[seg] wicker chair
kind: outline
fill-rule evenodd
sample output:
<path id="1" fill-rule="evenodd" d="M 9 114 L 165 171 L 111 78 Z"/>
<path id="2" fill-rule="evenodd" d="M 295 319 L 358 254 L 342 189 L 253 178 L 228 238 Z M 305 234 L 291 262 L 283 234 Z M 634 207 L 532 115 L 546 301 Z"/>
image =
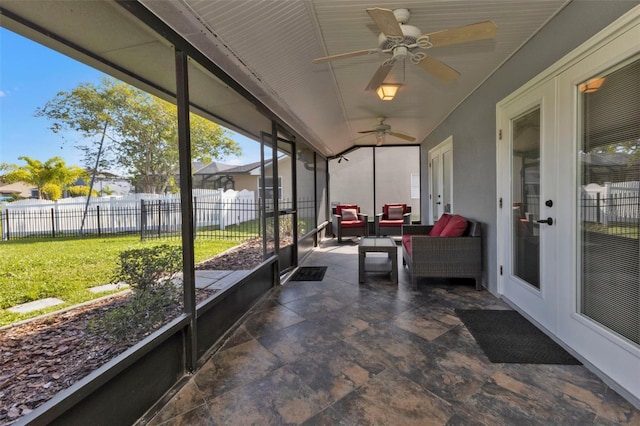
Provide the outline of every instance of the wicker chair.
<path id="1" fill-rule="evenodd" d="M 404 204 L 396 203 L 394 204 L 384 204 L 382 213 L 375 214 L 375 230 L 376 236 L 398 236 L 402 234 L 401 230 L 402 226 L 411 222 L 411 206 Z M 402 208 L 402 210 L 398 217 L 392 217 L 390 208 L 395 208 Z"/>
<path id="2" fill-rule="evenodd" d="M 427 235 L 433 226 L 429 225 L 403 225 L 402 229 L 403 237 L 402 245 L 403 265 L 408 266 L 414 288 L 417 288 L 417 280 L 421 277 L 460 278 L 474 278 L 477 291 L 482 289 L 482 246 L 481 223 L 468 220 L 467 227 L 462 237 L 431 237 Z"/>
<path id="3" fill-rule="evenodd" d="M 368 215 L 360 212 L 360 207 L 357 205 L 348 205 L 344 204 L 342 205 L 338 205 L 333 208 L 332 221 L 332 228 L 333 236 L 337 238 L 339 243 L 341 243 L 343 237 L 354 236 L 362 236 L 369 237 L 368 226 Z M 343 209 L 348 209 L 355 210 L 357 215 L 356 220 L 344 220 L 342 212 Z"/>

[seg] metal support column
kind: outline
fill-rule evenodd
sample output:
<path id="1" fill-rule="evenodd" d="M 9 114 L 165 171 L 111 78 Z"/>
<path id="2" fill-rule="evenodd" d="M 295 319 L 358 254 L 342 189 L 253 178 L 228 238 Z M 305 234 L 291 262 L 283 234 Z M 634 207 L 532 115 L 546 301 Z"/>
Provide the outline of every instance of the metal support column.
<path id="1" fill-rule="evenodd" d="M 178 130 L 180 181 L 182 232 L 183 270 L 184 310 L 190 317 L 190 324 L 188 328 L 186 345 L 186 369 L 191 372 L 195 369 L 197 362 L 196 305 L 195 298 L 195 281 L 194 230 L 192 192 L 191 154 L 189 104 L 188 81 L 188 67 L 187 54 L 177 49 L 175 53 L 176 73 L 176 87 Z"/>

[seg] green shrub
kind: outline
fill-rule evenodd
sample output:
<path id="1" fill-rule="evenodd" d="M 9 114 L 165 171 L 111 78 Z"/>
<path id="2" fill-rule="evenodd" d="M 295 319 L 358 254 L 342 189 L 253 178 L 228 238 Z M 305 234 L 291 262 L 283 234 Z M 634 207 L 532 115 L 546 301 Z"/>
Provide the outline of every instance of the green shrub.
<path id="1" fill-rule="evenodd" d="M 89 186 L 81 185 L 74 185 L 76 186 L 71 186 L 67 188 L 68 193 L 70 197 L 73 197 L 88 196 L 89 192 Z M 96 197 L 100 195 L 99 194 L 95 189 L 90 193 L 92 193 L 92 197 Z"/>
<path id="2" fill-rule="evenodd" d="M 62 190 L 60 186 L 54 183 L 48 183 L 43 185 L 40 191 L 43 196 L 49 200 L 56 201 L 62 197 Z"/>
<path id="3" fill-rule="evenodd" d="M 129 342 L 134 343 L 144 336 L 163 325 L 166 313 L 179 302 L 181 293 L 179 289 L 171 281 L 167 280 L 144 291 L 135 292 L 123 305 L 109 311 L 91 321 L 88 325 L 88 330 L 92 333 L 102 335 L 112 342 Z"/>
<path id="4" fill-rule="evenodd" d="M 279 217 L 279 234 L 282 236 L 289 236 L 289 237 L 293 235 L 293 219 L 290 215 L 283 217 Z M 303 219 L 298 220 L 298 232 L 300 236 L 307 232 L 307 225 Z M 274 235 L 274 224 L 271 222 L 267 222 L 267 235 Z"/>
<path id="5" fill-rule="evenodd" d="M 109 311 L 89 323 L 88 328 L 90 332 L 103 335 L 112 342 L 123 341 L 129 341 L 133 342 L 161 326 L 164 322 L 166 313 L 171 311 L 179 302 L 181 293 L 180 288 L 173 283 L 172 278 L 182 267 L 182 260 L 181 251 L 178 247 L 167 245 L 161 245 L 153 247 L 129 250 L 121 252 L 119 258 L 119 268 L 114 277 L 117 282 L 121 281 L 130 284 L 133 290 L 133 295 L 128 298 L 124 304 Z"/>
<path id="6" fill-rule="evenodd" d="M 119 268 L 114 277 L 114 282 L 124 282 L 130 285 L 136 290 L 144 291 L 157 285 L 164 279 L 170 279 L 174 274 L 182 269 L 182 258 L 181 251 L 178 247 L 165 244 L 157 246 L 123 251 L 119 257 Z"/>

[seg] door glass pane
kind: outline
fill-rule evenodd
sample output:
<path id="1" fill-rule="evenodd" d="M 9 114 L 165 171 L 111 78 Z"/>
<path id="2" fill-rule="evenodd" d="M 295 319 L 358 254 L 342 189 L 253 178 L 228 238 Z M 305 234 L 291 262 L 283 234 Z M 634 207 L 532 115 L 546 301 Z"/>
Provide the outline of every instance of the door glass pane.
<path id="1" fill-rule="evenodd" d="M 539 225 L 535 222 L 539 217 L 540 159 L 540 107 L 512 121 L 512 179 L 511 196 L 513 213 L 512 218 L 512 273 L 536 288 L 540 288 L 539 275 Z"/>
<path id="2" fill-rule="evenodd" d="M 261 167 L 261 174 L 264 174 L 264 178 L 260 177 L 260 181 L 258 185 L 259 191 L 259 197 L 261 205 L 261 211 L 263 215 L 263 224 L 264 236 L 263 241 L 264 257 L 267 258 L 275 253 L 275 207 L 273 191 L 274 186 L 273 173 L 273 152 L 274 148 L 272 144 L 272 136 L 263 132 L 262 137 L 263 146 L 261 154 L 264 161 Z M 264 179 L 265 185 L 260 184 Z"/>
<path id="3" fill-rule="evenodd" d="M 639 248 L 640 210 L 640 60 L 636 60 L 609 73 L 591 79 L 578 86 L 582 110 L 581 118 L 582 136 L 579 146 L 578 220 L 580 235 L 579 247 L 581 282 L 581 312 L 592 319 L 634 342 L 640 345 L 640 252 Z"/>
<path id="4" fill-rule="evenodd" d="M 296 243 L 297 233 L 294 195 L 293 176 L 293 163 L 295 160 L 293 147 L 293 143 L 285 140 L 283 136 L 279 136 L 277 142 L 277 165 L 278 185 L 277 190 L 278 238 L 277 242 L 278 246 L 279 266 L 280 273 L 295 265 L 295 251 L 293 247 Z"/>
<path id="5" fill-rule="evenodd" d="M 451 213 L 452 201 L 452 166 L 453 168 L 452 159 L 452 151 L 448 150 L 450 151 L 446 151 L 442 154 L 443 160 L 443 174 L 442 178 L 443 182 L 443 193 L 442 208 L 445 213 Z"/>
<path id="6" fill-rule="evenodd" d="M 441 156 L 437 155 L 432 158 L 431 163 L 431 170 L 432 192 L 432 214 L 433 224 L 437 221 L 441 214 L 440 205 L 441 196 L 440 189 L 440 173 L 439 169 L 440 157 Z"/>

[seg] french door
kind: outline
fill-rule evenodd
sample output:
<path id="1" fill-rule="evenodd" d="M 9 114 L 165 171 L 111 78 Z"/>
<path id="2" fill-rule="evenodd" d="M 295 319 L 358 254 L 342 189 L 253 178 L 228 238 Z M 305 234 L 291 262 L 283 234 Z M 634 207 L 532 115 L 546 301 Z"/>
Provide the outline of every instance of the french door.
<path id="1" fill-rule="evenodd" d="M 558 223 L 555 213 L 557 204 L 563 201 L 557 199 L 557 156 L 556 152 L 554 87 L 553 82 L 548 82 L 528 92 L 499 108 L 498 166 L 500 247 L 499 254 L 499 292 L 522 309 L 535 320 L 551 331 L 556 330 L 557 322 L 558 284 L 556 279 L 558 266 L 556 258 L 558 231 L 567 224 Z"/>
<path id="2" fill-rule="evenodd" d="M 640 134 L 640 10 L 636 8 L 497 105 L 498 285 L 498 292 L 587 362 L 620 391 L 636 401 L 640 401 L 640 170 L 638 161 Z"/>

